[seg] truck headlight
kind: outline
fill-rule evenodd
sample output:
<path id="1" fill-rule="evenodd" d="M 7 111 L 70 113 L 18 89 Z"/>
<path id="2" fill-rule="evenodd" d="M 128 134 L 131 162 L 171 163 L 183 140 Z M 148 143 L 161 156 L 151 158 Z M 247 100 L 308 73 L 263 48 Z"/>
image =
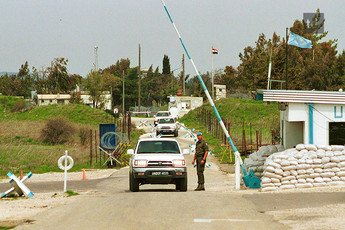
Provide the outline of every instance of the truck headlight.
<path id="1" fill-rule="evenodd" d="M 185 160 L 177 159 L 179 160 L 173 160 L 173 166 L 176 167 L 181 167 L 185 166 Z"/>
<path id="2" fill-rule="evenodd" d="M 134 167 L 147 167 L 148 163 L 148 161 L 146 160 L 135 160 L 134 163 Z"/>

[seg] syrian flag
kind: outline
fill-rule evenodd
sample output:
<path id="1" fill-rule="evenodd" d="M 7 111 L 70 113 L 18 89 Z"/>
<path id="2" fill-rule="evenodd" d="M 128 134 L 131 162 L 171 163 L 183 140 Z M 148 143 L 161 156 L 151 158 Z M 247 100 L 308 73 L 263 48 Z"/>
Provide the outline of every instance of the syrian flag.
<path id="1" fill-rule="evenodd" d="M 212 54 L 218 54 L 218 49 L 212 48 Z"/>

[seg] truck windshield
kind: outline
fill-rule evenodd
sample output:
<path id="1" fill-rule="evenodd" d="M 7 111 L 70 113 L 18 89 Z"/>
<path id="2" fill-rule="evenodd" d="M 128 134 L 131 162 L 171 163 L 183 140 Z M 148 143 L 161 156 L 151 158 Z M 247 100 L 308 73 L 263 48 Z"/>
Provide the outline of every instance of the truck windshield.
<path id="1" fill-rule="evenodd" d="M 168 118 L 166 119 L 161 119 L 159 120 L 159 124 L 171 124 L 175 123 L 173 118 Z"/>
<path id="2" fill-rule="evenodd" d="M 175 154 L 179 154 L 180 152 L 178 145 L 175 141 L 143 141 L 139 143 L 137 154 L 153 154 L 162 153 L 162 154 L 166 153 L 171 154 L 171 153 Z"/>
<path id="3" fill-rule="evenodd" d="M 166 112 L 167 113 L 157 113 L 157 116 L 169 116 L 170 114 Z"/>

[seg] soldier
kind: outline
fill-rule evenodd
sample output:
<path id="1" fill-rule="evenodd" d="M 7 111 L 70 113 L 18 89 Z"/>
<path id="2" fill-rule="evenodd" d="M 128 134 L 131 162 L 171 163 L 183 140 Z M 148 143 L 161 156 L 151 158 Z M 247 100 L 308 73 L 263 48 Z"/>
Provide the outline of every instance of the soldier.
<path id="1" fill-rule="evenodd" d="M 196 144 L 196 145 L 194 158 L 192 162 L 193 166 L 196 160 L 197 167 L 198 183 L 198 187 L 194 190 L 197 191 L 205 191 L 204 182 L 204 172 L 206 161 L 206 159 L 208 155 L 208 144 L 203 140 L 203 136 L 201 132 L 200 131 L 197 135 L 197 138 L 198 140 Z"/>

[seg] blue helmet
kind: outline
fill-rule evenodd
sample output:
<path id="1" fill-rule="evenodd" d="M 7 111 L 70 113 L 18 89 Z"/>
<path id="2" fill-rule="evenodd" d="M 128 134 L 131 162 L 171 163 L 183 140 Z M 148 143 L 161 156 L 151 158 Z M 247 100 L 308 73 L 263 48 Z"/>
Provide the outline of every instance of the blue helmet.
<path id="1" fill-rule="evenodd" d="M 198 132 L 197 135 L 198 136 L 202 135 L 202 133 L 200 132 Z"/>

